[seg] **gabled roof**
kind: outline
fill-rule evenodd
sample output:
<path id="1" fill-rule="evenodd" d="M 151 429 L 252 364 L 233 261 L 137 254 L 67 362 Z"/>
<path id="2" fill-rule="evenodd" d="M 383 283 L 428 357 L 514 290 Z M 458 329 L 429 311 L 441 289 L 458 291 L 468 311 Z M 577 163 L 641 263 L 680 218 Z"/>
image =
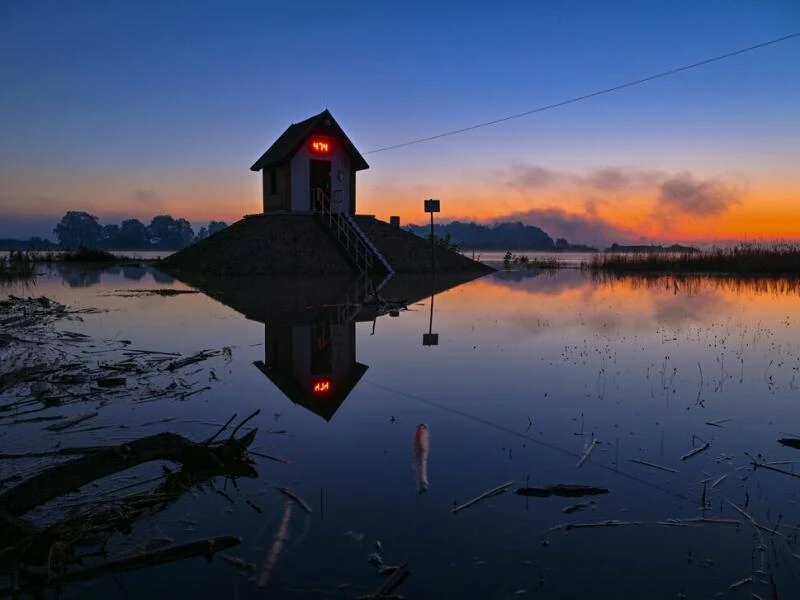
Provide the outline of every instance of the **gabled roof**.
<path id="1" fill-rule="evenodd" d="M 267 168 L 277 166 L 289 161 L 312 133 L 319 133 L 336 137 L 350 154 L 352 160 L 351 165 L 354 171 L 367 169 L 369 166 L 327 109 L 318 114 L 298 123 L 290 125 L 284 132 L 251 167 L 251 171 L 257 171 Z"/>
<path id="2" fill-rule="evenodd" d="M 254 365 L 285 395 L 294 403 L 299 405 L 329 421 L 360 380 L 369 367 L 359 362 L 355 362 L 349 377 L 343 384 L 342 388 L 338 388 L 331 394 L 323 398 L 315 397 L 307 390 L 302 387 L 295 379 L 276 369 L 269 369 L 263 361 L 254 361 Z"/>

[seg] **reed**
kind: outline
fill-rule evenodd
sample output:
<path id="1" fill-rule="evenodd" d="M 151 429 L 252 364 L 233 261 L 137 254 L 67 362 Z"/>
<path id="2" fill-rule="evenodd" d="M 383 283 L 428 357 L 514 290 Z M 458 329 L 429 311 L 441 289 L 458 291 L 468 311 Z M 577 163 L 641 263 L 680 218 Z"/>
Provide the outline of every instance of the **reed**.
<path id="1" fill-rule="evenodd" d="M 0 257 L 0 280 L 8 281 L 25 280 L 29 280 L 35 278 L 35 262 L 30 252 L 22 251 L 11 251 L 8 256 Z"/>
<path id="2" fill-rule="evenodd" d="M 800 246 L 780 244 L 769 247 L 754 245 L 741 245 L 736 247 L 696 253 L 606 253 L 593 256 L 591 260 L 583 264 L 582 268 L 593 272 L 622 273 L 648 272 L 689 273 L 716 273 L 774 275 L 800 275 Z"/>

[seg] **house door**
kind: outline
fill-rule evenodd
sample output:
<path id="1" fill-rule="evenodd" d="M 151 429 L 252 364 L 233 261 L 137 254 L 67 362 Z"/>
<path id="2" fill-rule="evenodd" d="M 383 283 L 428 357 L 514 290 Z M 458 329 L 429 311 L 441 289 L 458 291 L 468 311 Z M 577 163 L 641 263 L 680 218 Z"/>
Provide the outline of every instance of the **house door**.
<path id="1" fill-rule="evenodd" d="M 312 207 L 313 210 L 315 201 L 320 198 L 330 206 L 331 198 L 331 161 L 310 159 L 310 184 Z M 318 194 L 321 190 L 322 195 Z"/>

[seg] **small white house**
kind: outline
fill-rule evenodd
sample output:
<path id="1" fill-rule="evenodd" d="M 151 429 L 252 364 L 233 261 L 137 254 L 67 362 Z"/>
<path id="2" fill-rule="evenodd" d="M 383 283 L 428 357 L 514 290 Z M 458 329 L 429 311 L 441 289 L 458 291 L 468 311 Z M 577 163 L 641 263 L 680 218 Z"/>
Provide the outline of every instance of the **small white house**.
<path id="1" fill-rule="evenodd" d="M 356 171 L 369 168 L 366 162 L 327 109 L 322 112 L 299 123 L 290 125 L 283 133 L 252 166 L 251 171 L 262 171 L 263 213 L 279 211 L 305 213 L 320 209 L 322 204 L 333 212 L 356 213 Z"/>

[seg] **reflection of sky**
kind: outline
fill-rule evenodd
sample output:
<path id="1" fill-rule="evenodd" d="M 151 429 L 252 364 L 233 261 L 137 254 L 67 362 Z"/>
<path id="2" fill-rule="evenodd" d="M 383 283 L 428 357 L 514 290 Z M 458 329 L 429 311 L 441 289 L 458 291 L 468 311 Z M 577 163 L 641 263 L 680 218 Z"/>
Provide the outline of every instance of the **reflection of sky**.
<path id="1" fill-rule="evenodd" d="M 141 405 L 134 414 L 136 422 L 147 422 L 150 414 L 181 416 L 194 424 L 175 423 L 198 437 L 215 424 L 262 407 L 256 449 L 293 460 L 291 466 L 261 460 L 259 481 L 240 482 L 229 513 L 207 496 L 184 502 L 170 513 L 176 524 L 165 524 L 163 535 L 185 536 L 179 517 L 199 520 L 192 537 L 238 531 L 246 540 L 236 553 L 259 564 L 271 540 L 284 503 L 269 486 L 286 484 L 310 502 L 315 510 L 306 540 L 280 560 L 280 582 L 306 582 L 309 563 L 320 586 L 333 589 L 343 578 L 374 585 L 374 573 L 363 564 L 374 539 L 381 539 L 389 561 L 413 560 L 414 572 L 403 591 L 408 596 L 507 598 L 538 581 L 519 561 L 530 561 L 547 572 L 547 582 L 571 597 L 586 597 L 601 586 L 617 590 L 621 565 L 637 565 L 624 579 L 631 597 L 675 597 L 676 577 L 699 597 L 709 597 L 741 576 L 741 564 L 749 564 L 753 538 L 747 528 L 662 529 L 652 523 L 667 518 L 696 516 L 702 478 L 729 474 L 718 493 L 738 501 L 750 490 L 750 510 L 760 519 L 791 512 L 792 480 L 759 472 L 745 483 L 736 469 L 749 463 L 743 452 L 761 452 L 775 460 L 794 458 L 774 441 L 799 418 L 797 329 L 800 324 L 800 295 L 797 290 L 701 280 L 593 282 L 579 272 L 567 272 L 514 281 L 488 276 L 436 296 L 432 331 L 439 334 L 439 346 L 422 347 L 422 334 L 429 330 L 429 298 L 392 318 L 358 324 L 356 358 L 370 369 L 328 424 L 283 396 L 251 363 L 262 358 L 263 326 L 202 295 L 126 298 L 104 295 L 118 289 L 158 287 L 149 275 L 135 282 L 104 274 L 99 285 L 72 289 L 55 279 L 38 281 L 35 291 L 69 303 L 110 309 L 67 327 L 102 337 L 125 337 L 138 347 L 184 352 L 234 345 L 234 361 L 211 391 L 182 403 Z M 570 516 L 560 512 L 572 499 L 526 500 L 510 495 L 496 497 L 453 517 L 447 509 L 509 479 L 518 483 L 582 483 L 608 487 L 612 493 L 597 499 L 597 510 Z M 413 469 L 413 439 L 418 423 L 427 423 L 430 432 L 429 491 L 418 496 Z M 610 518 L 645 521 L 645 527 L 598 532 L 549 532 L 558 523 Z M 230 589 L 229 571 L 213 570 L 180 584 L 201 592 Z M 716 560 L 714 577 L 701 576 L 684 560 L 690 547 Z M 712 442 L 712 449 L 684 463 L 678 458 L 692 447 L 693 434 Z M 602 442 L 579 471 L 575 465 L 584 443 L 592 435 Z M 678 474 L 659 472 L 628 461 L 637 457 L 678 469 Z M 359 548 L 343 534 L 348 530 L 365 533 L 368 545 Z M 255 589 L 238 582 L 240 597 L 255 597 Z M 243 505 L 243 497 L 262 507 L 263 515 Z M 659 545 L 658 553 L 640 553 L 644 543 Z M 305 525 L 299 519 L 291 525 L 296 540 Z M 732 419 L 722 427 L 710 427 L 706 421 Z M 318 519 L 320 498 L 325 498 L 324 519 Z"/>

